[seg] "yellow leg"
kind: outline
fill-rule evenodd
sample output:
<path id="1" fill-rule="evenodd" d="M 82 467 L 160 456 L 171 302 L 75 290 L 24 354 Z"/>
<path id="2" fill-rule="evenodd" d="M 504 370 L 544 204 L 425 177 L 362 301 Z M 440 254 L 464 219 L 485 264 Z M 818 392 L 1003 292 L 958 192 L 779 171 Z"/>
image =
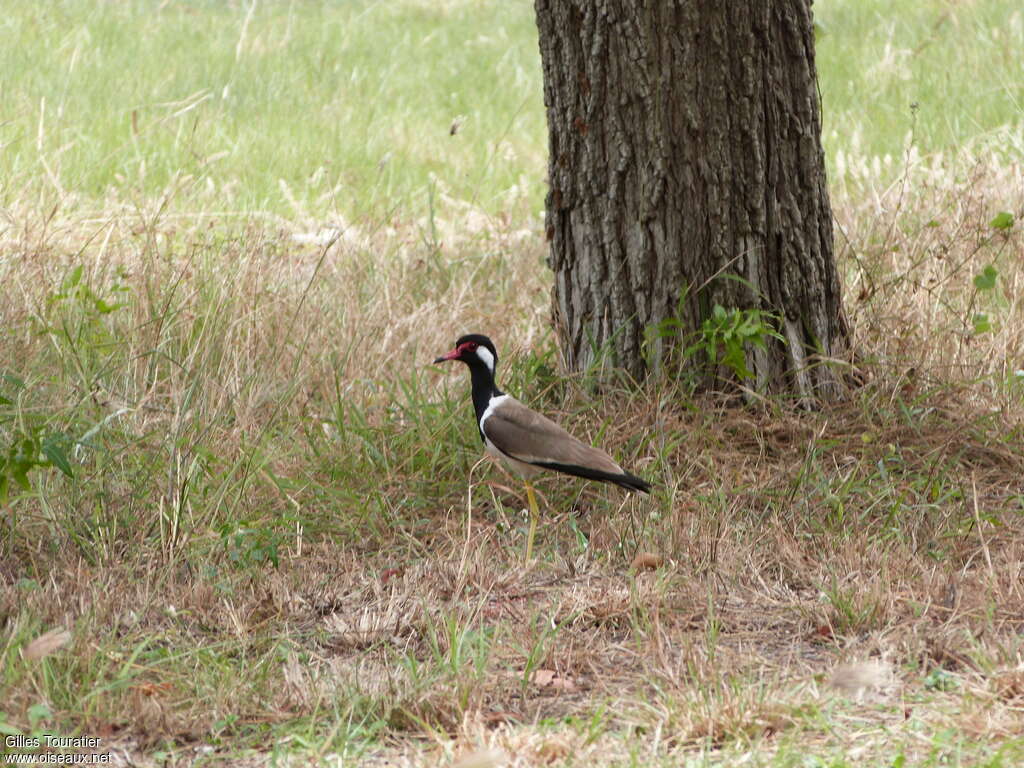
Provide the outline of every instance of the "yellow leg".
<path id="1" fill-rule="evenodd" d="M 531 560 L 533 544 L 534 540 L 539 516 L 539 512 L 532 485 L 528 480 L 524 481 L 527 493 L 531 519 L 527 543 L 525 559 L 528 564 Z"/>

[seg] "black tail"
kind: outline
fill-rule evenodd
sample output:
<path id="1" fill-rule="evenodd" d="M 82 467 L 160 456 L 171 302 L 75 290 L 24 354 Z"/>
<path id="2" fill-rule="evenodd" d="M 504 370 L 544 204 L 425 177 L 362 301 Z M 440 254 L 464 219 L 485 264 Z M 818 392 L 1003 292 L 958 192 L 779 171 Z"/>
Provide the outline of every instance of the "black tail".
<path id="1" fill-rule="evenodd" d="M 621 476 L 608 478 L 609 480 L 629 490 L 638 491 L 646 494 L 650 492 L 652 485 L 646 481 L 625 471 Z"/>
<path id="2" fill-rule="evenodd" d="M 652 487 L 650 483 L 628 472 L 624 472 L 620 474 L 610 473 L 595 469 L 576 465 L 550 462 L 536 462 L 536 465 L 567 474 L 587 479 L 613 483 L 628 490 L 649 493 Z"/>

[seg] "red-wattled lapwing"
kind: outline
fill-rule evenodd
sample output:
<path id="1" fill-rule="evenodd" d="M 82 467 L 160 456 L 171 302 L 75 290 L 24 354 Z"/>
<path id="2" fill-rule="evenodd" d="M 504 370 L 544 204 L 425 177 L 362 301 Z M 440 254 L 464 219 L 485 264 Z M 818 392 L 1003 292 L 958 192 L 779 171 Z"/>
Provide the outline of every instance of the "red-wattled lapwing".
<path id="1" fill-rule="evenodd" d="M 530 477 L 545 469 L 589 479 L 614 483 L 630 491 L 649 492 L 651 485 L 644 480 L 625 471 L 606 453 L 577 439 L 552 421 L 499 390 L 494 379 L 498 358 L 495 347 L 488 337 L 478 334 L 470 334 L 458 338 L 452 351 L 435 359 L 434 364 L 452 360 L 463 361 L 471 370 L 472 398 L 480 434 L 487 451 L 523 478 L 526 487 L 531 516 L 525 560 L 530 560 L 539 513 Z"/>

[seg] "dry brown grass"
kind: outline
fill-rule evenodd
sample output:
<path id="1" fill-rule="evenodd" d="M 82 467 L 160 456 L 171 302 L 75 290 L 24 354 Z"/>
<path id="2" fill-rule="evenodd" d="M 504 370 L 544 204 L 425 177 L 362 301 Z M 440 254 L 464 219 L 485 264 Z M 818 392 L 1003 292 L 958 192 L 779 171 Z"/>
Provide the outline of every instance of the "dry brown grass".
<path id="1" fill-rule="evenodd" d="M 44 701 L 59 728 L 102 736 L 137 757 L 174 742 L 179 760 L 195 745 L 227 756 L 284 742 L 313 756 L 363 748 L 366 764 L 546 764 L 627 761 L 673 764 L 701 753 L 724 762 L 785 760 L 792 752 L 926 761 L 943 751 L 1021 744 L 1022 509 L 1024 383 L 1015 379 L 1024 321 L 1017 295 L 1024 273 L 1022 229 L 995 233 L 987 224 L 999 209 L 1024 214 L 1021 168 L 977 166 L 962 178 L 918 176 L 863 203 L 836 201 L 849 302 L 864 383 L 841 402 L 807 414 L 773 401 L 740 407 L 724 396 L 692 400 L 670 381 L 593 398 L 581 381 L 551 377 L 541 238 L 523 233 L 522 216 L 493 221 L 452 202 L 438 211 L 437 241 L 425 223 L 353 230 L 326 247 L 295 242 L 296 225 L 216 222 L 125 210 L 94 216 L 8 209 L 0 238 L 0 277 L 14 299 L 0 305 L 3 353 L 28 384 L 16 413 L 82 432 L 101 425 L 77 459 L 78 484 L 40 474 L 38 492 L 19 497 L 3 530 L 0 606 L 4 624 L 4 718 L 27 729 L 30 707 Z M 520 366 L 515 383 L 582 434 L 595 435 L 659 486 L 652 500 L 620 499 L 613 491 L 552 481 L 542 486 L 549 512 L 540 537 L 543 561 L 528 571 L 519 564 L 523 521 L 518 486 L 476 461 L 461 379 L 422 366 L 466 330 L 488 331 Z M 97 297 L 123 283 L 131 300 L 126 308 L 98 316 L 83 298 L 53 300 L 76 265 Z M 249 560 L 230 522 L 279 536 L 277 569 Z M 990 262 L 999 272 L 997 291 L 975 296 L 972 280 Z M 66 627 L 71 641 L 40 656 L 31 642 Z M 996 321 L 994 332 L 974 335 L 969 317 L 983 306 Z M 640 550 L 664 558 L 658 569 L 629 568 Z"/>
<path id="2" fill-rule="evenodd" d="M 879 722 L 898 731 L 910 717 L 966 728 L 982 739 L 1019 737 L 1019 660 L 1021 552 L 1019 542 L 988 542 L 993 571 L 980 563 L 976 545 L 965 542 L 960 563 L 936 562 L 901 545 L 886 545 L 859 531 L 841 545 L 799 537 L 780 519 L 727 535 L 714 567 L 701 573 L 683 559 L 655 572 L 631 575 L 619 558 L 589 557 L 521 571 L 516 543 L 486 527 L 474 535 L 465 558 L 458 525 L 434 544 L 439 556 L 397 565 L 391 552 L 372 558 L 327 541 L 285 558 L 277 571 L 219 575 L 215 582 L 177 566 L 155 567 L 144 561 L 92 569 L 82 563 L 50 569 L 46 586 L 22 597 L 7 577 L 3 609 L 14 637 L 35 633 L 30 627 L 74 626 L 74 642 L 62 652 L 69 677 L 107 661 L 119 668 L 134 647 L 148 648 L 129 673 L 75 716 L 80 729 L 144 751 L 167 737 L 183 744 L 208 742 L 215 723 L 230 715 L 236 728 L 287 723 L 323 710 L 326 702 L 357 702 L 383 726 L 389 755 L 420 765 L 471 747 L 491 746 L 528 764 L 543 764 L 564 751 L 581 760 L 621 752 L 623 734 L 642 734 L 652 756 L 686 755 L 696 748 L 755 749 L 764 756 L 777 747 L 775 736 L 795 727 L 821 746 L 841 747 L 854 737 L 842 718 Z M 821 685 L 837 664 L 872 658 L 886 659 L 894 674 L 888 683 L 832 693 Z M 871 603 L 872 612 L 843 620 L 831 595 L 844 589 L 850 604 Z M 953 687 L 924 696 L 927 673 L 941 668 Z M 35 684 L 16 689 L 6 705 L 15 711 L 34 700 Z M 569 683 L 557 686 L 534 684 L 530 664 Z M 552 551 L 568 551 L 567 537 L 549 529 L 545 542 Z M 26 659 L 26 683 L 45 674 L 43 665 Z M 592 743 L 579 723 L 592 717 L 599 723 Z M 192 659 L 161 661 L 160 647 Z M 217 658 L 204 670 L 204 652 Z"/>
<path id="3" fill-rule="evenodd" d="M 840 193 L 836 210 L 838 243 L 842 257 L 847 260 L 846 305 L 855 329 L 855 347 L 891 373 L 905 377 L 904 396 L 933 384 L 959 388 L 959 394 L 979 405 L 1018 406 L 1020 390 L 1007 390 L 1005 384 L 1023 366 L 1024 326 L 1020 297 L 1022 285 L 1021 259 L 1024 237 L 1020 222 L 1024 206 L 1024 169 L 1019 152 L 1002 151 L 967 152 L 951 163 L 910 153 L 901 179 L 886 189 Z M 990 264 L 1000 273 L 997 287 L 990 295 L 976 290 L 972 280 Z M 974 334 L 973 315 L 979 312 L 991 313 L 996 321 L 992 332 Z M 1002 232 L 990 226 L 994 216 L 1003 211 L 1014 214 L 1017 224 Z"/>

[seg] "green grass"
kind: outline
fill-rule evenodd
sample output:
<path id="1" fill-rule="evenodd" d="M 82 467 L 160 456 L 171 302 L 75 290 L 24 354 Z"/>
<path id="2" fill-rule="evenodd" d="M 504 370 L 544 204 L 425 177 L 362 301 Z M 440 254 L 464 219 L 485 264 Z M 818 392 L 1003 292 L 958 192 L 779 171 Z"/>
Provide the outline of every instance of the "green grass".
<path id="1" fill-rule="evenodd" d="M 820 27 L 817 38 L 817 60 L 823 104 L 823 134 L 831 158 L 840 150 L 852 156 L 890 157 L 897 166 L 885 169 L 888 177 L 896 173 L 912 132 L 914 144 L 922 154 L 943 153 L 955 156 L 969 141 L 1001 145 L 1012 155 L 1022 152 L 1021 127 L 1024 122 L 1024 82 L 1019 52 L 1024 44 L 1024 15 L 1014 3 L 992 1 L 960 3 L 937 0 L 914 0 L 900 3 L 898 7 L 874 0 L 852 3 L 841 0 L 821 0 L 813 7 Z M 1009 127 L 1015 138 L 1007 139 L 999 131 Z"/>
<path id="2" fill-rule="evenodd" d="M 100 201 L 108 198 L 138 200 L 176 188 L 184 209 L 266 210 L 299 217 L 341 211 L 347 216 L 371 214 L 378 218 L 420 202 L 432 176 L 440 190 L 492 210 L 503 208 L 507 195 L 541 194 L 536 171 L 543 163 L 543 119 L 539 65 L 530 7 L 522 3 L 269 2 L 246 6 L 225 3 L 71 2 L 43 4 L 17 2 L 0 23 L 5 39 L 19 41 L 0 52 L 0 86 L 8 106 L 2 130 L 4 190 L 0 200 L 23 195 L 25 185 Z"/>
<path id="3" fill-rule="evenodd" d="M 425 212 L 431 192 L 473 202 L 493 214 L 522 199 L 540 210 L 546 146 L 539 63 L 532 5 L 526 2 L 272 2 L 256 4 L 68 1 L 42 4 L 17 1 L 10 4 L 0 24 L 5 39 L 19 41 L 0 50 L 0 88 L 7 108 L 0 129 L 0 202 L 34 198 L 93 206 L 111 200 L 135 202 L 173 192 L 175 207 L 185 211 L 266 211 L 298 219 L 336 215 L 355 220 Z M 911 131 L 921 153 L 948 152 L 1010 126 L 1017 137 L 997 140 L 1019 153 L 1024 96 L 1018 51 L 1024 46 L 1024 26 L 1019 9 L 1009 0 L 964 4 L 925 0 L 901 4 L 898 15 L 886 3 L 821 0 L 814 9 L 819 22 L 818 59 L 824 108 L 824 136 L 833 172 L 838 151 L 850 165 L 890 156 L 896 165 L 880 166 L 884 179 L 895 177 Z"/>
<path id="4" fill-rule="evenodd" d="M 695 397 L 686 383 L 655 378 L 636 389 L 562 375 L 548 321 L 550 284 L 540 223 L 545 137 L 531 3 L 439 2 L 257 4 L 193 3 L 15 3 L 4 10 L 0 82 L 7 110 L 0 126 L 0 452 L 7 482 L 0 510 L 0 733 L 98 736 L 139 763 L 341 761 L 372 765 L 501 764 L 501 755 L 525 765 L 1014 766 L 1024 758 L 1020 625 L 1024 380 L 1017 373 L 1024 323 L 1019 155 L 1020 87 L 1005 52 L 1019 49 L 1021 12 L 1009 3 L 816 4 L 828 157 L 842 153 L 853 183 L 835 179 L 837 233 L 862 385 L 818 413 L 795 412 L 778 400 L 738 407 L 729 397 Z M 543 481 L 537 565 L 520 567 L 526 523 L 521 485 L 480 459 L 465 371 L 428 365 L 464 330 L 489 331 L 501 351 L 500 383 L 656 484 L 645 500 L 579 482 Z M 915 101 L 914 152 L 942 152 L 940 163 L 901 165 Z M 977 150 L 1003 126 L 1009 151 L 995 158 Z M 337 244 L 294 237 L 350 224 Z M 636 573 L 630 564 L 644 551 L 662 566 Z M 1016 215 L 1010 228 L 992 226 L 998 210 Z"/>

